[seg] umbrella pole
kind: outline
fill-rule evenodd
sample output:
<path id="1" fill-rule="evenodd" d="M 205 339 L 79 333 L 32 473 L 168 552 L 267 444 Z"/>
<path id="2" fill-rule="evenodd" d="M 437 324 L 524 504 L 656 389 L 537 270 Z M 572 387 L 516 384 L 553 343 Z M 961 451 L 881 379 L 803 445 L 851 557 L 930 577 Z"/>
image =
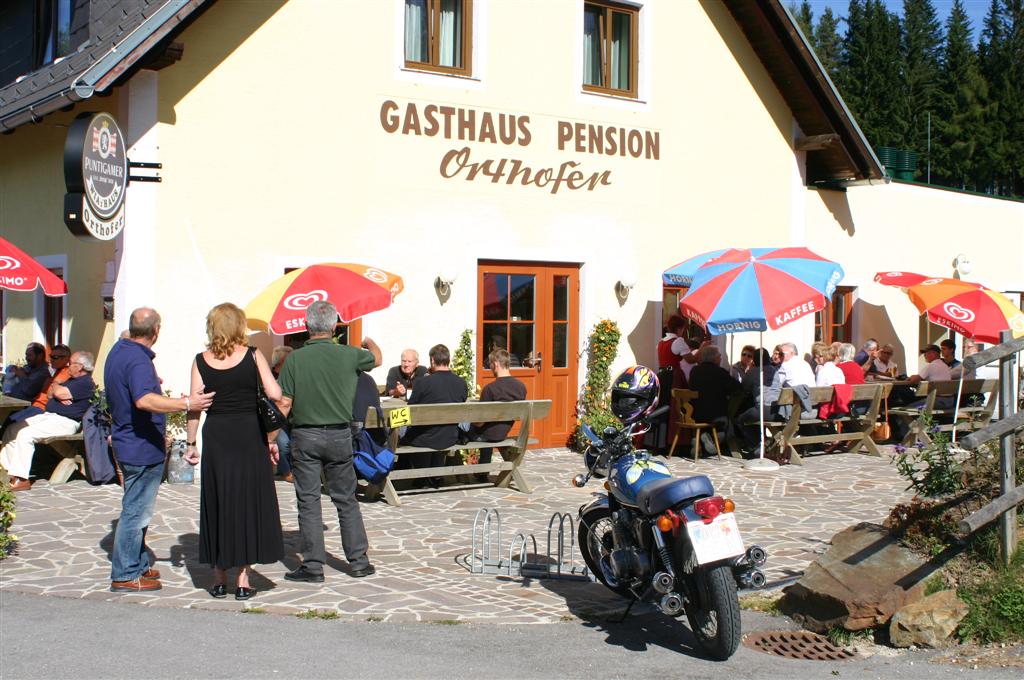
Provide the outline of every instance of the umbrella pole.
<path id="1" fill-rule="evenodd" d="M 759 346 L 758 351 L 762 361 L 759 365 L 759 390 L 760 396 L 758 406 L 759 413 L 760 437 L 760 448 L 758 453 L 758 457 L 751 460 L 744 461 L 744 468 L 759 471 L 771 471 L 779 469 L 779 464 L 773 460 L 764 458 L 766 444 L 764 420 L 764 409 L 763 358 L 760 354 L 760 350 L 763 345 L 763 331 L 759 333 Z"/>

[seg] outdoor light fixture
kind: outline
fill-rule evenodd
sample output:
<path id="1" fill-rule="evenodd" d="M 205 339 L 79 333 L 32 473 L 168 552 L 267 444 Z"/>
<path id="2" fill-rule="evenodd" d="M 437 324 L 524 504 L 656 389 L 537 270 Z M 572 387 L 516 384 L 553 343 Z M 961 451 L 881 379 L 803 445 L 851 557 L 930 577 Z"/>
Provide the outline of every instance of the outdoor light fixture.
<path id="1" fill-rule="evenodd" d="M 624 273 L 616 283 L 616 291 L 619 297 L 624 300 L 628 297 L 629 293 L 636 285 L 636 276 L 631 273 Z"/>
<path id="2" fill-rule="evenodd" d="M 439 294 L 443 296 L 448 296 L 450 293 L 450 288 L 457 278 L 457 272 L 445 269 L 439 272 L 435 280 L 435 286 Z"/>
<path id="3" fill-rule="evenodd" d="M 953 262 L 953 266 L 959 276 L 970 275 L 972 268 L 971 262 L 965 254 L 962 253 L 957 255 Z"/>

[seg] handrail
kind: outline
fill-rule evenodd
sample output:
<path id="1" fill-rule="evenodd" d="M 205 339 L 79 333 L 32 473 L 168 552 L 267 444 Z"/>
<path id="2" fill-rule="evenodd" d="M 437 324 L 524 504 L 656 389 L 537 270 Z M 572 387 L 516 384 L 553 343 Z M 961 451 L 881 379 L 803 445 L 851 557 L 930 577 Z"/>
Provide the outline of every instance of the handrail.
<path id="1" fill-rule="evenodd" d="M 957 524 L 957 530 L 962 535 L 968 535 L 976 531 L 983 526 L 995 520 L 1001 515 L 1015 507 L 1024 501 L 1024 484 L 998 497 Z"/>
<path id="2" fill-rule="evenodd" d="M 1017 413 L 1010 417 L 995 422 L 985 427 L 975 431 L 959 440 L 959 443 L 962 448 L 969 450 L 973 450 L 977 448 L 982 444 L 1005 434 L 1014 432 L 1019 429 L 1024 427 L 1024 412 Z"/>
<path id="3" fill-rule="evenodd" d="M 1009 355 L 1024 351 L 1024 337 L 1002 343 L 968 356 L 963 359 L 964 370 L 969 371 L 979 366 L 986 365 Z"/>

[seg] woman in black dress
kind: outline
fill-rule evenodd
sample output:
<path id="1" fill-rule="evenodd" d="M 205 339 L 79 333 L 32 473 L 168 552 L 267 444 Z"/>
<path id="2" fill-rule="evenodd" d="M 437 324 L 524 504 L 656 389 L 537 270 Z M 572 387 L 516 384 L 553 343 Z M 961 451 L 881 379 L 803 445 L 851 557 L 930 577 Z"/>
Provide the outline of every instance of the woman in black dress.
<path id="1" fill-rule="evenodd" d="M 273 433 L 264 432 L 257 410 L 257 380 L 262 380 L 266 395 L 273 400 L 281 399 L 281 390 L 262 354 L 249 348 L 246 342 L 246 319 L 241 309 L 229 302 L 213 307 L 207 318 L 208 349 L 197 355 L 192 367 L 192 390 L 215 391 L 216 396 L 203 425 L 203 454 L 201 458 L 200 561 L 214 567 L 214 585 L 209 592 L 215 598 L 226 597 L 226 570 L 238 567 L 235 599 L 246 600 L 256 594 L 249 581 L 250 565 L 254 563 L 272 563 L 282 559 L 284 552 L 277 496 L 273 476 L 278 454 Z M 186 459 L 194 465 L 200 460 L 195 444 L 199 421 L 199 412 L 189 414 Z"/>

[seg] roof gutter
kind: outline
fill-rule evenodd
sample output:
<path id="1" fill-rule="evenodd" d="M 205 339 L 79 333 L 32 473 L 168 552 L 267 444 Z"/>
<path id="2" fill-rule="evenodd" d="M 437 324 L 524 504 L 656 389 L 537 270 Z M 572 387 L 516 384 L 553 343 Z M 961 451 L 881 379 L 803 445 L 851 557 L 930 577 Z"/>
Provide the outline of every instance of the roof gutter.
<path id="1" fill-rule="evenodd" d="M 0 130 L 7 132 L 27 123 L 37 123 L 46 115 L 72 104 L 83 101 L 104 90 L 120 75 L 146 53 L 150 48 L 207 0 L 167 0 L 167 2 L 75 79 L 70 86 L 38 102 L 34 102 L 18 109 L 0 119 Z"/>

